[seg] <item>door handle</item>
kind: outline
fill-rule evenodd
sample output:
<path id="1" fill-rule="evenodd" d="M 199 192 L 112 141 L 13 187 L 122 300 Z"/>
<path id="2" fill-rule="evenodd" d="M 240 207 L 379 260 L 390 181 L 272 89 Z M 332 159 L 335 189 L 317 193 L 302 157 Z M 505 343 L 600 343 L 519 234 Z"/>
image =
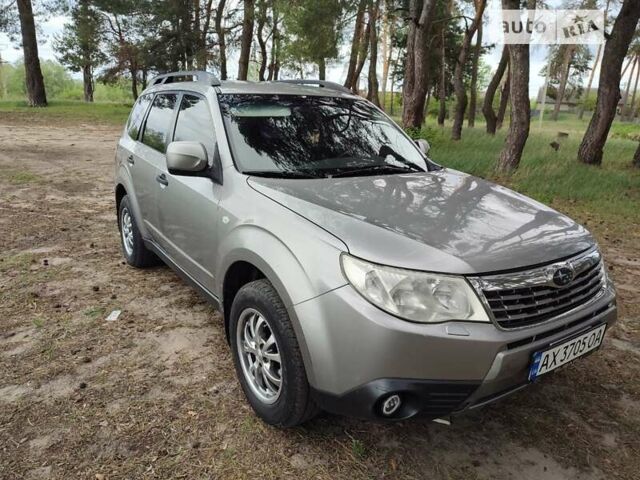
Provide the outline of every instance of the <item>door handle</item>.
<path id="1" fill-rule="evenodd" d="M 127 158 L 127 162 L 131 165 L 135 165 L 133 164 L 135 163 L 133 155 L 129 155 Z"/>
<path id="2" fill-rule="evenodd" d="M 156 176 L 156 181 L 161 184 L 165 186 L 168 186 L 168 181 L 165 174 L 163 173 Z"/>

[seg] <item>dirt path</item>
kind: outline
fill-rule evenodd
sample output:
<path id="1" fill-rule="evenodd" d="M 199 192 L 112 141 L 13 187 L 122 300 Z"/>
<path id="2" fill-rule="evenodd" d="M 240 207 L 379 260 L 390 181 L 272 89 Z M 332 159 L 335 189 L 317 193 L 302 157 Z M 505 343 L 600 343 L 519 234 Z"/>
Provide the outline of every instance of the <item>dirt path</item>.
<path id="1" fill-rule="evenodd" d="M 418 420 L 393 424 L 378 424 L 324 415 L 300 429 L 281 431 L 263 425 L 247 407 L 235 378 L 219 315 L 166 267 L 139 272 L 123 264 L 119 248 L 112 190 L 113 152 L 118 129 L 94 125 L 52 125 L 0 119 L 0 478 L 110 478 L 435 478 L 564 479 L 637 478 L 640 470 L 640 310 L 640 243 L 637 232 L 620 239 L 600 238 L 619 288 L 623 319 L 608 336 L 604 349 L 505 401 L 456 420 L 451 427 Z M 104 321 L 114 308 L 124 311 L 116 322 Z"/>

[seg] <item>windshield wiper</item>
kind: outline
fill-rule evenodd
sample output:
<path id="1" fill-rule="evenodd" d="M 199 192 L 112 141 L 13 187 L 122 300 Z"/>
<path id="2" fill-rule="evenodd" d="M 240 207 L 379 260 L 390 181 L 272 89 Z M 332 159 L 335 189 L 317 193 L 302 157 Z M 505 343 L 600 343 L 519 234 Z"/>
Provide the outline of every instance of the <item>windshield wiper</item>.
<path id="1" fill-rule="evenodd" d="M 255 170 L 253 171 L 250 170 L 241 172 L 246 175 L 262 177 L 269 178 L 298 178 L 302 179 L 321 178 L 325 178 L 324 176 L 316 175 L 310 172 L 287 170 L 289 171 L 265 170 Z"/>
<path id="2" fill-rule="evenodd" d="M 390 164 L 380 164 L 376 165 L 372 165 L 339 172 L 332 174 L 328 174 L 327 176 L 332 178 L 350 176 L 356 176 L 360 174 L 374 174 L 386 171 L 401 173 L 409 173 L 420 172 L 424 173 L 424 170 L 414 165 L 399 166 Z"/>

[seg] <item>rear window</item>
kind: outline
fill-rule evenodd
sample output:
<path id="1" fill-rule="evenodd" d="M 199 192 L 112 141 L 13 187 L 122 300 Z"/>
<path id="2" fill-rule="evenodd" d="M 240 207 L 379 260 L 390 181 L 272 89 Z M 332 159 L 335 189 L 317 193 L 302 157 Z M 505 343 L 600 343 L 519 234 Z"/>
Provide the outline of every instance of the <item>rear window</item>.
<path id="1" fill-rule="evenodd" d="M 148 94 L 140 97 L 133 106 L 127 125 L 127 132 L 130 137 L 135 140 L 138 139 L 138 135 L 148 106 L 151 101 L 152 95 Z"/>
<path id="2" fill-rule="evenodd" d="M 166 152 L 166 144 L 173 117 L 173 112 L 177 102 L 177 95 L 172 93 L 167 94 L 159 94 L 155 97 L 147 118 L 142 139 L 142 143 L 162 153 Z"/>

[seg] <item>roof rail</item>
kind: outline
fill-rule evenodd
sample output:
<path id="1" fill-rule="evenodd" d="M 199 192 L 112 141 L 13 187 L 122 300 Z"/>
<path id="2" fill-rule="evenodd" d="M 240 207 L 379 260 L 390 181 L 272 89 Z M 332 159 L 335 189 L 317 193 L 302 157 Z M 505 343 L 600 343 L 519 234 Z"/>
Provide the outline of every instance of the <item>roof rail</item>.
<path id="1" fill-rule="evenodd" d="M 221 84 L 220 80 L 210 72 L 193 70 L 195 71 L 178 71 L 161 74 L 153 78 L 150 83 L 151 85 L 155 85 L 178 82 L 185 81 L 195 81 L 213 86 L 220 86 Z"/>
<path id="2" fill-rule="evenodd" d="M 353 95 L 354 93 L 349 89 L 340 84 L 333 82 L 321 80 L 292 79 L 294 80 L 277 80 L 277 82 L 294 84 L 305 85 L 316 85 L 321 88 L 325 88 L 335 90 Z"/>

